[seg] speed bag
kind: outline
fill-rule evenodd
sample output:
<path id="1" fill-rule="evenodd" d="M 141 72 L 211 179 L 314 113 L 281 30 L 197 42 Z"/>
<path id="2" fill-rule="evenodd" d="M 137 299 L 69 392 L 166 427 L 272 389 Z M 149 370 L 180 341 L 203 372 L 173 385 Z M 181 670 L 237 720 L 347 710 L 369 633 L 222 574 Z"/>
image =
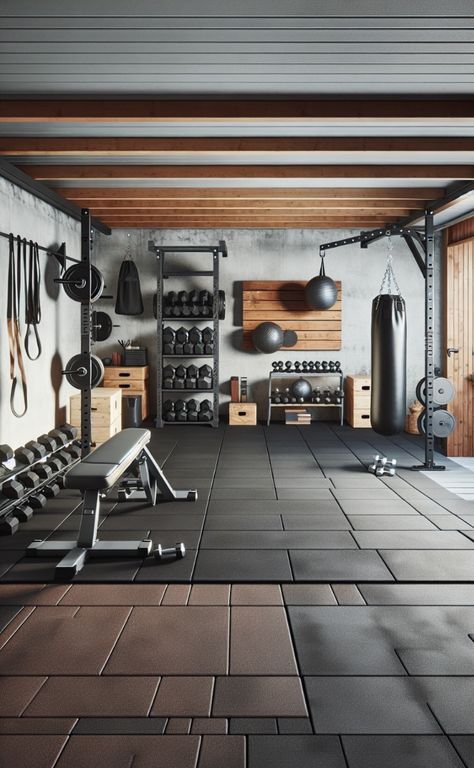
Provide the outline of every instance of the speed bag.
<path id="1" fill-rule="evenodd" d="M 139 315 L 143 313 L 144 309 L 141 291 L 139 274 L 135 262 L 131 260 L 124 260 L 121 265 L 117 286 L 117 292 L 115 310 L 116 314 L 129 315 Z"/>
<path id="2" fill-rule="evenodd" d="M 406 411 L 406 313 L 404 300 L 400 295 L 380 294 L 372 302 L 371 351 L 371 422 L 373 430 L 382 435 L 394 435 L 404 430 Z"/>

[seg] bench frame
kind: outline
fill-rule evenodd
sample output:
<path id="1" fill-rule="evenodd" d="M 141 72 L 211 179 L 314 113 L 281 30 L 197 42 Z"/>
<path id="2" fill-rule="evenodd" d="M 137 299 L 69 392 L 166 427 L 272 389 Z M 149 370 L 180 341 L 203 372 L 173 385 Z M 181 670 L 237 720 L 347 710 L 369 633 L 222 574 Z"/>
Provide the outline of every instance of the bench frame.
<path id="1" fill-rule="evenodd" d="M 83 568 L 88 557 L 136 557 L 145 558 L 151 553 L 153 544 L 152 539 L 122 541 L 116 540 L 100 541 L 97 536 L 100 514 L 100 501 L 106 494 L 99 490 L 85 490 L 83 494 L 83 507 L 80 528 L 77 540 L 35 540 L 26 548 L 27 556 L 46 557 L 63 556 L 55 569 L 55 579 L 60 580 L 72 578 Z M 134 491 L 143 492 L 147 501 L 154 506 L 161 502 L 182 501 L 195 502 L 198 496 L 197 490 L 188 490 L 178 491 L 172 488 L 159 465 L 145 445 L 127 468 L 121 478 L 118 488 L 119 501 L 126 499 Z"/>

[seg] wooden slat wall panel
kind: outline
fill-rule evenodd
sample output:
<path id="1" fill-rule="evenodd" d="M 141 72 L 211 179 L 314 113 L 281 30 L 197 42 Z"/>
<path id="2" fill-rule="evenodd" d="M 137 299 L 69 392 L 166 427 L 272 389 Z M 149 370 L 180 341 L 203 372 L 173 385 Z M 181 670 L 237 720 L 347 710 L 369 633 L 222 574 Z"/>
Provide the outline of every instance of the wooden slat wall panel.
<path id="1" fill-rule="evenodd" d="M 446 441 L 447 456 L 474 456 L 474 425 L 473 416 L 474 384 L 470 379 L 474 372 L 473 359 L 473 349 L 474 337 L 473 328 L 474 272 L 473 255 L 474 251 L 473 242 L 474 228 L 469 220 L 453 227 L 458 231 L 448 233 L 448 241 L 459 241 L 458 244 L 448 245 L 446 256 L 446 292 L 445 301 L 446 347 L 458 348 L 459 352 L 446 357 L 446 374 L 453 382 L 457 394 L 448 407 L 457 420 L 457 427 Z"/>
<path id="2" fill-rule="evenodd" d="M 243 281 L 243 329 L 244 349 L 253 349 L 252 332 L 261 322 L 270 321 L 278 323 L 284 330 L 295 330 L 298 335 L 298 341 L 292 350 L 340 350 L 342 342 L 342 289 L 340 281 L 336 281 L 338 292 L 338 300 L 330 310 L 318 311 L 310 309 L 304 299 L 305 281 Z"/>

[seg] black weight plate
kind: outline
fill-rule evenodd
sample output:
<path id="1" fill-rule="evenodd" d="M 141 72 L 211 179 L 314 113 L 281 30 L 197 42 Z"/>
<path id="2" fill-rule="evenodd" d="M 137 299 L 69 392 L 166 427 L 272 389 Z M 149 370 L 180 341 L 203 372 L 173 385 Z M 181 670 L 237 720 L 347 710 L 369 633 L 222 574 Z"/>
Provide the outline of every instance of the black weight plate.
<path id="1" fill-rule="evenodd" d="M 418 383 L 416 387 L 416 399 L 424 406 L 426 405 L 425 386 L 425 380 L 423 377 Z"/>
<path id="2" fill-rule="evenodd" d="M 456 420 L 453 415 L 444 409 L 434 411 L 433 416 L 433 432 L 436 437 L 445 438 L 449 436 L 454 430 L 456 426 Z"/>
<path id="3" fill-rule="evenodd" d="M 418 432 L 419 430 L 420 434 L 425 434 L 426 415 L 426 411 L 424 410 L 423 410 L 418 417 L 417 422 Z"/>
<path id="4" fill-rule="evenodd" d="M 87 267 L 83 263 L 71 265 L 63 275 L 62 279 L 66 281 L 63 285 L 65 292 L 72 300 L 80 302 L 89 300 L 89 298 L 86 287 L 87 283 Z M 104 286 L 104 280 L 102 274 L 93 264 L 91 267 L 91 285 L 90 298 L 91 302 L 96 301 L 101 296 Z"/>
<path id="5" fill-rule="evenodd" d="M 454 398 L 455 392 L 453 384 L 449 379 L 442 377 L 436 377 L 433 382 L 433 400 L 438 405 L 446 405 Z"/>
<path id="6" fill-rule="evenodd" d="M 93 311 L 91 319 L 91 337 L 94 342 L 107 340 L 112 335 L 112 319 L 106 312 L 98 311 Z"/>
<path id="7" fill-rule="evenodd" d="M 90 385 L 91 389 L 97 387 L 102 381 L 104 374 L 104 367 L 102 361 L 94 355 L 89 356 L 81 353 L 74 356 L 68 361 L 67 368 L 66 378 L 69 384 L 75 388 L 79 389 L 86 388 Z M 89 377 L 89 364 L 91 367 L 90 380 Z"/>

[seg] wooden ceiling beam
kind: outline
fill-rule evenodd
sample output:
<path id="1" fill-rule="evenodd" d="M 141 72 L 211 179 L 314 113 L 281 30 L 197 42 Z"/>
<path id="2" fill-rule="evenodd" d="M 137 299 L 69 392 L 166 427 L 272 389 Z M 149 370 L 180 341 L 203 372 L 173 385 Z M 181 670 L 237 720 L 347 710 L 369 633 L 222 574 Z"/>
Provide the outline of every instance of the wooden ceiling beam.
<path id="1" fill-rule="evenodd" d="M 322 221 L 297 223 L 278 220 L 272 220 L 259 223 L 230 223 L 208 222 L 201 220 L 186 222 L 164 222 L 154 219 L 147 221 L 140 221 L 132 220 L 118 221 L 111 219 L 106 222 L 110 229 L 196 229 L 216 230 L 255 229 L 261 230 L 280 229 L 325 229 L 330 230 L 339 229 L 359 231 L 373 229 L 380 226 L 380 222 L 360 221 L 320 222 Z"/>
<path id="2" fill-rule="evenodd" d="M 145 165 L 85 165 L 69 164 L 46 165 L 40 164 L 18 166 L 22 172 L 26 173 L 34 179 L 45 182 L 59 180 L 65 181 L 82 180 L 120 180 L 179 179 L 221 179 L 225 178 L 240 179 L 268 178 L 272 179 L 377 178 L 411 179 L 424 178 L 437 179 L 446 181 L 454 179 L 474 180 L 474 164 L 428 164 L 348 165 L 344 164 L 282 165 Z"/>
<path id="3" fill-rule="evenodd" d="M 304 201 L 360 201 L 365 205 L 367 200 L 384 202 L 411 201 L 417 200 L 423 202 L 439 198 L 442 190 L 436 187 L 428 187 L 348 188 L 344 187 L 330 188 L 190 188 L 178 187 L 174 188 L 120 187 L 63 187 L 55 186 L 55 190 L 70 200 L 81 201 L 104 200 L 145 200 L 196 201 L 265 200 Z"/>
<path id="4" fill-rule="evenodd" d="M 361 207 L 331 206 L 296 206 L 292 205 L 270 206 L 265 205 L 243 206 L 228 206 L 220 204 L 203 206 L 189 205 L 179 206 L 175 204 L 167 205 L 150 205 L 148 200 L 142 205 L 129 204 L 118 201 L 123 204 L 104 204 L 100 203 L 87 206 L 94 211 L 95 215 L 115 213 L 119 215 L 143 215 L 146 211 L 154 214 L 187 216 L 192 215 L 224 215 L 228 216 L 237 215 L 259 216 L 266 215 L 305 216 L 326 215 L 337 215 L 341 212 L 345 215 L 359 216 L 370 215 L 385 217 L 389 215 L 405 216 L 423 209 L 419 208 L 376 207 L 372 206 Z"/>
<path id="5" fill-rule="evenodd" d="M 474 120 L 474 102 L 471 98 L 445 99 L 283 99 L 249 99 L 217 100 L 186 100 L 180 99 L 138 100 L 70 99 L 42 100 L 12 99 L 0 101 L 0 122 L 101 122 L 116 121 L 139 122 L 188 122 L 257 121 L 301 121 L 318 123 L 335 120 L 344 121 L 362 120 L 379 121 L 399 120 L 409 123 L 422 121 L 426 123 L 433 120 Z"/>
<path id="6" fill-rule="evenodd" d="M 105 218 L 106 222 L 135 222 L 136 226 L 150 222 L 164 227 L 169 224 L 176 224 L 185 227 L 202 225 L 210 228 L 224 226 L 231 229 L 234 225 L 244 226 L 251 225 L 257 227 L 273 227 L 281 223 L 296 227 L 308 225 L 313 226 L 325 225 L 330 226 L 348 226 L 348 222 L 358 228 L 369 225 L 376 227 L 395 221 L 397 217 L 388 217 L 388 219 L 381 219 L 373 217 L 365 217 L 358 219 L 350 217 L 307 217 L 287 219 L 286 217 L 262 217 L 258 218 L 238 217 L 231 218 L 215 217 L 168 217 L 147 215 L 147 216 L 121 216 L 112 215 Z"/>
<path id="7" fill-rule="evenodd" d="M 189 138 L 95 137 L 0 137 L 0 154 L 7 156 L 83 156 L 92 157 L 101 156 L 118 157 L 132 155 L 161 155 L 181 153 L 235 153 L 238 157 L 239 153 L 284 152 L 323 152 L 327 153 L 348 152 L 470 152 L 474 151 L 474 138 L 468 137 L 296 137 L 206 138 L 194 137 Z"/>

